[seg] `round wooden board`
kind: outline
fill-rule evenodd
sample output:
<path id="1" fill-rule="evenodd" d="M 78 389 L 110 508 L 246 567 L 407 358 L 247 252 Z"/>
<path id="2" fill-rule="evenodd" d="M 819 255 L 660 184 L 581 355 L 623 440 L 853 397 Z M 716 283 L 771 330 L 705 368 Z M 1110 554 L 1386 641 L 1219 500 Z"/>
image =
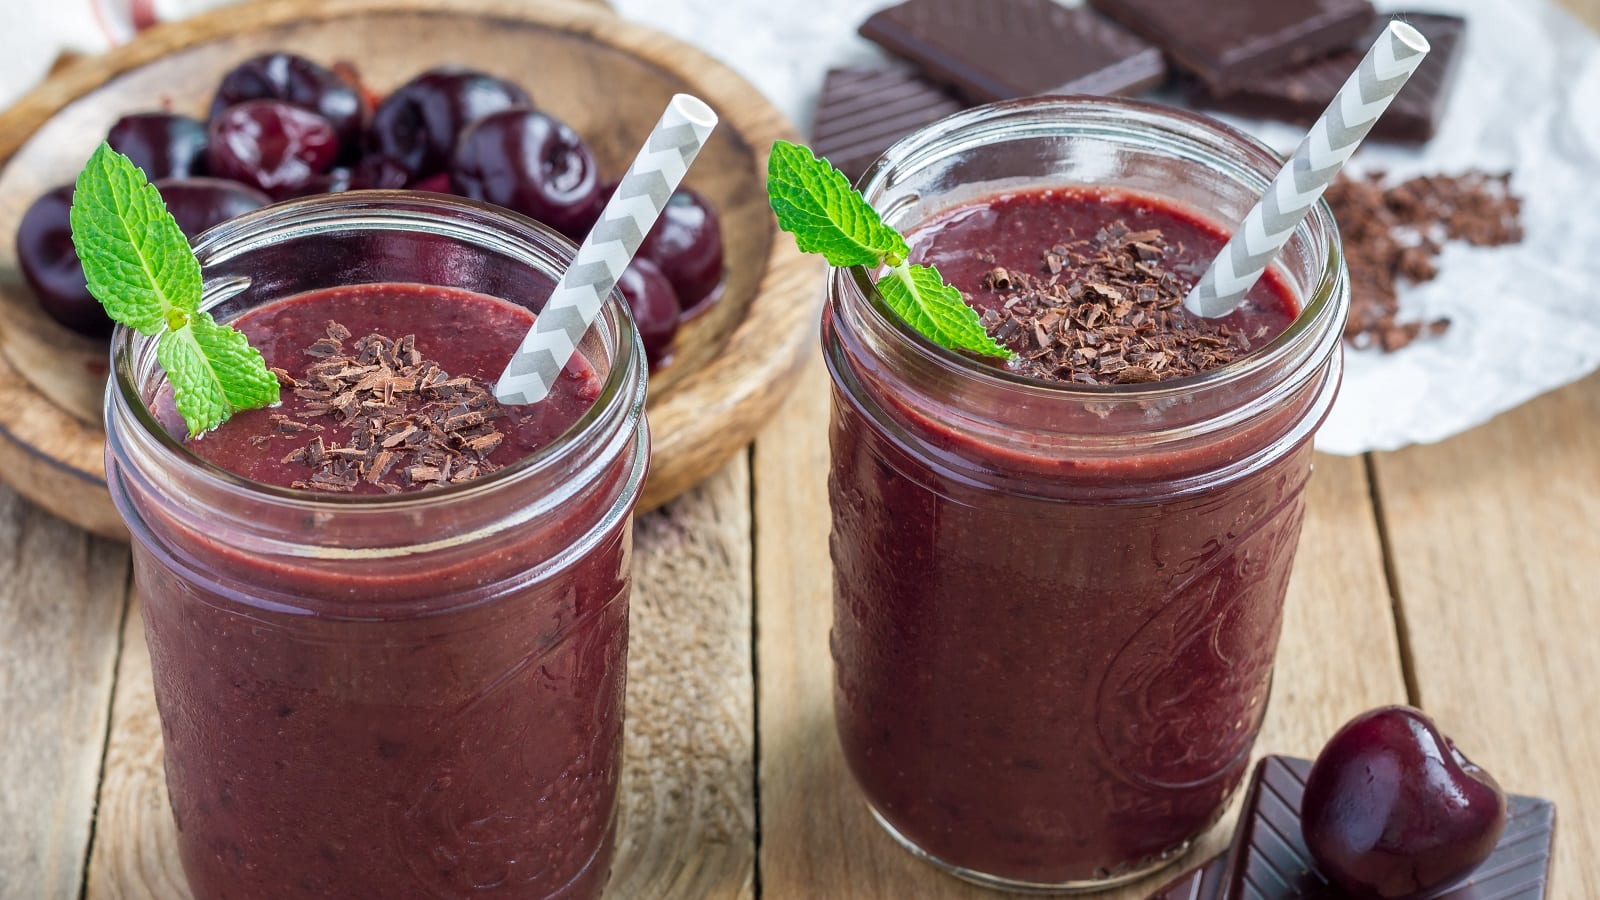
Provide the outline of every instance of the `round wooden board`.
<path id="1" fill-rule="evenodd" d="M 528 88 L 538 106 L 567 121 L 590 143 L 606 176 L 620 175 L 673 92 L 693 92 L 717 109 L 723 121 L 686 181 L 712 200 L 721 215 L 728 271 L 722 300 L 681 330 L 673 362 L 652 377 L 649 413 L 655 452 L 640 509 L 651 509 L 701 481 L 747 444 L 785 395 L 812 340 L 821 290 L 821 264 L 800 254 L 770 218 L 764 188 L 766 153 L 774 139 L 792 139 L 792 127 L 756 90 L 734 72 L 691 46 L 615 16 L 596 4 L 554 0 L 263 0 L 153 29 L 120 49 L 66 66 L 0 116 L 0 479 L 48 510 L 100 535 L 126 539 L 105 487 L 100 403 L 107 369 L 104 344 L 69 333 L 40 312 L 16 266 L 14 239 L 18 221 L 32 200 L 52 186 L 68 182 L 113 121 L 127 112 L 164 108 L 202 115 L 221 73 L 248 56 L 278 48 L 328 63 L 351 61 L 380 93 L 437 64 L 466 64 L 510 79 Z"/>

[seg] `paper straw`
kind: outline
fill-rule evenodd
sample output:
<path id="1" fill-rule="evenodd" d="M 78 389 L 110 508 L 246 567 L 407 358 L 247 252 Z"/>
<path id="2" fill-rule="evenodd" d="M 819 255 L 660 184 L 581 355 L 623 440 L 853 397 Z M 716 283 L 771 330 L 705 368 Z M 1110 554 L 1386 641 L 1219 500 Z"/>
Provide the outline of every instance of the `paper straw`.
<path id="1" fill-rule="evenodd" d="M 1428 42 L 1414 27 L 1399 21 L 1391 21 L 1262 196 L 1183 303 L 1187 311 L 1206 318 L 1226 315 L 1239 305 L 1331 183 L 1430 50 Z"/>
<path id="2" fill-rule="evenodd" d="M 559 282 L 496 384 L 494 393 L 501 403 L 510 405 L 531 404 L 544 399 L 617 283 L 718 122 L 715 112 L 703 101 L 684 93 L 673 97 Z"/>

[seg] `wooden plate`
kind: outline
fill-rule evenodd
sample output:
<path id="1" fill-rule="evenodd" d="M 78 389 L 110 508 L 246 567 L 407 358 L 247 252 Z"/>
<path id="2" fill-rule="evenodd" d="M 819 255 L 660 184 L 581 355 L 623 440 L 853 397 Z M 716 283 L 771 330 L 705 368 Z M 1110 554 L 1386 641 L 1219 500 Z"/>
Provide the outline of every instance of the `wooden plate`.
<path id="1" fill-rule="evenodd" d="M 115 119 L 130 112 L 163 108 L 202 115 L 223 72 L 255 53 L 284 48 L 322 62 L 353 61 L 371 87 L 384 92 L 432 65 L 467 64 L 525 85 L 541 108 L 568 122 L 590 143 L 606 176 L 620 175 L 673 92 L 694 92 L 718 110 L 723 122 L 690 173 L 687 183 L 710 198 L 721 215 L 728 271 L 723 300 L 684 327 L 673 363 L 652 378 L 649 411 L 655 453 L 640 509 L 656 507 L 711 474 L 751 439 L 782 398 L 811 343 L 820 293 L 820 264 L 801 256 L 770 218 L 764 192 L 765 157 L 772 140 L 792 137 L 792 127 L 750 84 L 701 51 L 590 4 L 561 0 L 265 0 L 153 29 L 117 51 L 69 65 L 0 116 L 0 478 L 44 508 L 96 533 L 124 540 L 126 533 L 109 500 L 104 481 L 101 399 L 107 367 L 104 343 L 73 335 L 40 312 L 16 266 L 14 239 L 19 218 L 36 196 L 69 180 Z"/>

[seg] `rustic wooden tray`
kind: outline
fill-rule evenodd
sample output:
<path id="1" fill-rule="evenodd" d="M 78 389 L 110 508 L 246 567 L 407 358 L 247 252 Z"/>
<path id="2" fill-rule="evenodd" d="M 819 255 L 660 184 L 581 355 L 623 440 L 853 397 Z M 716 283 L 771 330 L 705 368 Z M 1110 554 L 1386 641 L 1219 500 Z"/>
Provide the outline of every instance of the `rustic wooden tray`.
<path id="1" fill-rule="evenodd" d="M 683 328 L 673 363 L 652 377 L 649 411 L 655 452 L 640 509 L 653 508 L 705 478 L 748 442 L 785 395 L 812 339 L 821 287 L 821 265 L 801 256 L 770 218 L 764 191 L 765 154 L 773 139 L 792 137 L 792 127 L 752 86 L 730 70 L 691 46 L 617 17 L 598 4 L 561 0 L 265 0 L 153 29 L 123 48 L 64 67 L 0 117 L 0 479 L 50 511 L 103 536 L 126 537 L 105 489 L 101 408 L 107 366 L 105 344 L 72 334 L 39 311 L 16 266 L 14 238 L 19 217 L 39 194 L 70 179 L 115 118 L 128 112 L 163 108 L 202 114 L 223 71 L 255 53 L 284 48 L 323 62 L 351 61 L 371 86 L 384 92 L 432 65 L 468 64 L 523 84 L 541 107 L 568 122 L 588 140 L 608 177 L 621 173 L 673 92 L 694 92 L 719 111 L 723 123 L 690 174 L 687 183 L 710 198 L 721 214 L 729 270 L 723 300 Z"/>

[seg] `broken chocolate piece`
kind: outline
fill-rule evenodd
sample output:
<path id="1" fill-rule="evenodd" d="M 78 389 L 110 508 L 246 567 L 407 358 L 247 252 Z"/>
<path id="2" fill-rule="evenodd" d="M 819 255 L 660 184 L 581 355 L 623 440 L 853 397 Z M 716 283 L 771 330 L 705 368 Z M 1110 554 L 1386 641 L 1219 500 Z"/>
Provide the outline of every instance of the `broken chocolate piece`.
<path id="1" fill-rule="evenodd" d="M 959 98 L 943 86 L 930 82 L 903 65 L 878 67 L 831 69 L 826 75 L 815 111 L 812 146 L 817 155 L 826 159 L 854 181 L 895 142 L 906 135 L 967 107 Z"/>
<path id="2" fill-rule="evenodd" d="M 1301 835 L 1299 808 L 1312 761 L 1276 755 L 1263 757 L 1254 771 L 1230 850 L 1152 894 L 1154 900 L 1347 900 L 1347 895 L 1317 872 Z M 1555 807 L 1548 799 L 1508 794 L 1507 824 L 1494 851 L 1466 880 L 1435 896 L 1431 900 L 1542 900 L 1547 894 L 1555 821 Z"/>
<path id="3" fill-rule="evenodd" d="M 1203 81 L 1212 92 L 1220 96 L 1249 85 L 1256 78 L 1349 46 L 1364 33 L 1377 15 L 1368 0 L 1234 0 L 1224 3 L 1202 3 L 1185 0 L 1089 0 L 1089 4 L 1160 47 L 1176 65 Z"/>
<path id="4" fill-rule="evenodd" d="M 1419 144 L 1431 139 L 1437 130 L 1458 70 L 1466 21 L 1458 16 L 1423 13 L 1399 13 L 1382 16 L 1356 43 L 1341 51 L 1257 79 L 1227 95 L 1219 96 L 1197 81 L 1189 82 L 1188 98 L 1193 105 L 1245 116 L 1276 119 L 1309 126 L 1322 113 L 1390 20 L 1402 20 L 1417 28 L 1428 40 L 1433 49 L 1375 125 L 1370 137 L 1378 139 Z"/>
<path id="5" fill-rule="evenodd" d="M 928 79 L 949 85 L 969 101 L 980 103 L 1044 94 L 1132 94 L 1162 83 L 1167 70 L 1160 50 L 1128 30 L 1084 7 L 1064 7 L 1053 0 L 909 0 L 871 15 L 861 27 L 859 33 L 891 52 L 914 61 Z"/>

